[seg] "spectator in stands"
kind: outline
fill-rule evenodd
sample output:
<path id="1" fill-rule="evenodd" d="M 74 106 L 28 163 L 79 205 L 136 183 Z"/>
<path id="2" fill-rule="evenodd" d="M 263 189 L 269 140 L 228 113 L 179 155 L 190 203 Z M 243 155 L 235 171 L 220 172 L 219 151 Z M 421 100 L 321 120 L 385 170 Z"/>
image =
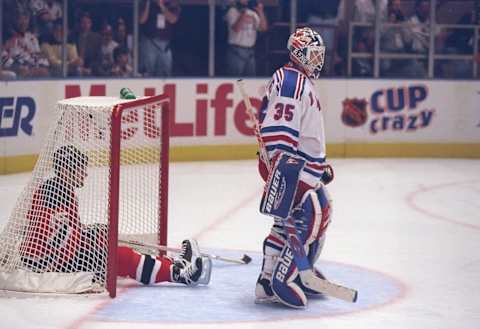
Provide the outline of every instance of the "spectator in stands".
<path id="1" fill-rule="evenodd" d="M 63 9 L 61 4 L 56 0 L 31 0 L 31 7 L 35 18 L 38 31 L 37 32 L 40 38 L 41 42 L 51 38 L 53 29 L 54 22 L 62 18 L 63 16 Z"/>
<path id="2" fill-rule="evenodd" d="M 386 19 L 391 22 L 400 23 L 405 21 L 405 16 L 402 9 L 401 4 L 401 0 L 388 0 L 387 11 L 387 15 Z"/>
<path id="3" fill-rule="evenodd" d="M 362 22 L 374 24 L 375 23 L 376 15 L 375 17 L 376 1 L 374 0 L 355 0 L 354 4 L 353 15 L 353 20 L 356 22 Z M 384 22 L 387 15 L 387 0 L 379 0 L 380 12 L 381 18 Z"/>
<path id="4" fill-rule="evenodd" d="M 128 52 L 129 62 L 131 65 L 132 61 L 132 57 L 131 59 L 132 54 L 133 40 L 132 34 L 128 33 L 127 25 L 124 18 L 122 17 L 118 17 L 117 19 L 115 28 L 114 33 L 114 37 L 113 39 L 117 42 L 119 46 L 128 49 L 129 53 Z"/>
<path id="5" fill-rule="evenodd" d="M 63 71 L 62 60 L 63 27 L 63 23 L 62 20 L 57 20 L 53 26 L 52 36 L 47 41 L 42 43 L 41 48 L 48 59 L 50 64 L 50 74 L 53 76 L 61 76 Z M 75 43 L 67 43 L 66 48 L 67 73 L 74 76 L 83 75 L 83 60 L 79 57 Z"/>
<path id="6" fill-rule="evenodd" d="M 455 29 L 442 29 L 436 36 L 436 53 L 458 55 L 473 55 L 474 35 L 474 29 L 470 28 L 457 28 Z M 435 61 L 435 76 L 439 76 L 445 78 L 472 78 L 472 62 L 469 60 L 458 60 L 444 59 Z M 471 25 L 476 24 L 476 15 L 475 8 L 472 6 L 471 10 L 465 13 L 456 23 L 458 25 Z"/>
<path id="7" fill-rule="evenodd" d="M 371 26 L 356 26 L 353 32 L 352 48 L 353 52 L 366 53 L 373 54 L 374 48 L 374 28 L 376 20 L 376 0 L 355 0 L 353 10 L 353 21 L 357 23 L 367 23 Z M 355 76 L 373 76 L 373 59 L 369 58 L 354 58 L 352 61 L 352 74 Z M 380 14 L 380 18 L 383 22 L 386 20 L 387 0 L 379 0 Z"/>
<path id="8" fill-rule="evenodd" d="M 474 61 L 475 60 L 477 65 L 477 69 L 476 76 L 474 77 L 479 78 L 480 76 L 480 50 L 476 54 Z M 480 123 L 478 125 L 480 128 Z M 480 49 L 480 46 L 479 48 Z"/>
<path id="9" fill-rule="evenodd" d="M 30 20 L 30 14 L 27 12 L 17 12 L 15 16 L 14 30 L 11 37 L 5 42 L 4 47 L 5 55 L 3 57 L 6 64 L 5 69 L 15 72 L 17 76 L 22 78 L 33 77 L 41 77 L 48 76 L 48 61 L 41 52 L 38 40 L 36 36 L 29 30 Z"/>
<path id="10" fill-rule="evenodd" d="M 13 14 L 20 13 L 27 13 L 32 14 L 31 0 L 3 0 L 3 5 L 4 15 L 3 19 L 15 18 L 10 16 Z M 10 15 L 5 15 L 5 13 L 10 13 Z M 11 22 L 13 26 L 13 21 L 11 21 Z"/>
<path id="11" fill-rule="evenodd" d="M 339 55 L 338 50 L 339 50 L 338 46 L 343 46 L 337 44 L 337 40 L 340 34 L 343 34 L 344 8 L 344 0 L 332 0 L 328 1 L 306 0 L 305 4 L 307 8 L 306 10 L 308 14 L 307 21 L 307 25 L 318 32 L 322 37 L 326 47 L 325 61 L 323 71 L 325 75 L 329 75 L 333 74 L 334 66 L 342 67 L 342 61 L 345 61 Z M 339 30 L 341 26 L 342 31 Z"/>
<path id="12" fill-rule="evenodd" d="M 172 76 L 173 61 L 170 43 L 173 33 L 173 29 L 179 18 L 181 10 L 177 0 L 144 0 L 141 7 L 139 20 L 141 33 L 140 44 L 140 71 L 147 76 Z"/>
<path id="13" fill-rule="evenodd" d="M 15 72 L 8 70 L 3 69 L 3 67 L 11 66 L 9 62 L 9 61 L 13 61 L 8 57 L 8 53 L 6 51 L 2 51 L 1 53 L 0 70 L 0 80 L 12 80 L 16 79 L 17 76 L 16 76 Z"/>
<path id="14" fill-rule="evenodd" d="M 102 42 L 101 50 L 102 56 L 102 72 L 106 75 L 110 75 L 111 70 L 114 63 L 114 55 L 113 53 L 115 48 L 117 48 L 118 44 L 117 42 L 113 40 L 113 32 L 112 27 L 108 24 L 104 24 L 101 30 Z"/>
<path id="15" fill-rule="evenodd" d="M 268 28 L 268 23 L 264 11 L 263 3 L 257 1 L 239 0 L 229 8 L 225 16 L 228 28 L 228 45 L 226 53 L 226 66 L 227 74 L 231 76 L 256 76 L 255 46 L 257 37 L 257 31 L 265 32 Z"/>
<path id="16" fill-rule="evenodd" d="M 114 64 L 111 70 L 111 74 L 114 76 L 123 77 L 132 77 L 133 70 L 129 62 L 129 51 L 126 47 L 119 46 L 113 51 L 114 60 Z"/>
<path id="17" fill-rule="evenodd" d="M 430 4 L 429 0 L 416 0 L 415 5 L 415 14 L 409 18 L 408 22 L 411 25 L 409 34 L 406 34 L 409 47 L 413 52 L 418 53 L 427 53 L 429 46 L 429 34 L 430 30 L 428 26 L 430 22 Z"/>
<path id="18" fill-rule="evenodd" d="M 386 26 L 381 30 L 380 46 L 382 52 L 393 53 L 406 53 L 405 35 L 406 31 L 405 27 L 399 26 Z M 382 76 L 402 76 L 404 68 L 408 64 L 408 60 L 400 59 L 382 59 L 380 62 Z M 387 10 L 387 22 L 390 23 L 399 24 L 405 22 L 405 16 L 402 10 L 401 5 L 399 0 L 389 0 Z"/>
<path id="19" fill-rule="evenodd" d="M 30 0 L 4 0 L 0 2 L 2 6 L 3 13 L 3 17 L 0 17 L 0 24 L 2 24 L 3 32 L 2 36 L 4 41 L 11 37 L 12 34 L 15 33 L 14 29 L 17 13 L 25 13 L 31 16 L 32 12 L 30 4 Z M 34 32 L 35 29 L 34 22 L 30 21 L 30 32 Z"/>
<path id="20" fill-rule="evenodd" d="M 84 70 L 85 75 L 102 75 L 101 67 L 102 57 L 101 49 L 102 39 L 100 35 L 92 30 L 92 20 L 88 12 L 83 12 L 80 17 L 78 29 L 73 38 L 76 44 L 79 54 L 83 61 L 85 69 Z"/>
<path id="21" fill-rule="evenodd" d="M 429 29 L 430 19 L 430 0 L 416 0 L 415 5 L 415 14 L 407 20 L 408 25 L 404 34 L 404 41 L 407 50 L 413 53 L 420 54 L 427 54 L 429 47 L 430 27 Z M 403 72 L 404 76 L 413 77 L 425 77 L 427 73 L 427 60 L 410 59 Z"/>

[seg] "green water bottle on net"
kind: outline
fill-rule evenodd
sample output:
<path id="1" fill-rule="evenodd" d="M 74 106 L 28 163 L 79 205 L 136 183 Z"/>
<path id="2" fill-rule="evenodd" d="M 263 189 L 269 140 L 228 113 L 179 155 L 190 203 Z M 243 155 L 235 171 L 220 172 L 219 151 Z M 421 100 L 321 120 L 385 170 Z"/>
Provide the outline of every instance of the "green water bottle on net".
<path id="1" fill-rule="evenodd" d="M 123 99 L 136 99 L 136 97 L 134 93 L 133 93 L 131 89 L 124 87 L 125 88 L 121 88 L 120 93 L 120 98 Z"/>

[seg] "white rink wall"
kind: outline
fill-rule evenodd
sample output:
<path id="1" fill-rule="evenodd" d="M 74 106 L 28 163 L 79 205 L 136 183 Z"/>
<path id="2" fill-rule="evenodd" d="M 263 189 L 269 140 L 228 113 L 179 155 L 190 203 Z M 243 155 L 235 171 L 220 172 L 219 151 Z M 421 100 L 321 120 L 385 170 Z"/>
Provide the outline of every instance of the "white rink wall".
<path id="1" fill-rule="evenodd" d="M 255 156 L 255 141 L 235 79 L 152 79 L 98 80 L 58 80 L 1 82 L 0 95 L 0 173 L 28 170 L 43 144 L 58 100 L 80 96 L 118 96 L 121 87 L 128 87 L 140 96 L 167 93 L 171 101 L 171 140 L 173 160 L 178 160 L 246 158 Z M 316 82 L 320 105 L 325 117 L 329 156 L 413 156 L 480 157 L 480 81 L 380 80 L 325 79 Z M 254 106 L 259 108 L 267 79 L 248 79 L 245 84 Z M 139 122 L 139 134 L 143 125 Z"/>

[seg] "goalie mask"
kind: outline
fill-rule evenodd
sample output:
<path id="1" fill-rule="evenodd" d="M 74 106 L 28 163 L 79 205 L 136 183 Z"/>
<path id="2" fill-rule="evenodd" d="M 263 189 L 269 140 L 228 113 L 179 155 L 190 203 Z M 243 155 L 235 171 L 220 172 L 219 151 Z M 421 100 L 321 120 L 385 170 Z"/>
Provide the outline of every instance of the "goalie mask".
<path id="1" fill-rule="evenodd" d="M 294 33 L 290 35 L 287 45 L 287 47 L 290 53 L 290 58 L 293 62 L 301 67 L 309 77 L 315 79 L 319 78 L 321 69 L 323 67 L 325 55 L 325 46 L 322 38 L 319 33 L 316 32 L 310 28 L 306 27 L 297 29 Z"/>

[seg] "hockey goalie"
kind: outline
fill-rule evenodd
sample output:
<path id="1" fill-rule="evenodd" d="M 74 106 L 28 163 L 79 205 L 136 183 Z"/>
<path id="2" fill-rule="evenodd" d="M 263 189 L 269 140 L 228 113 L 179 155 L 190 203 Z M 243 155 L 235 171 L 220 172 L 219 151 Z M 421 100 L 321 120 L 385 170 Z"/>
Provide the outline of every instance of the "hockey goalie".
<path id="1" fill-rule="evenodd" d="M 333 180 L 333 171 L 331 166 L 326 164 L 326 153 L 324 127 L 321 105 L 315 91 L 313 80 L 318 78 L 324 62 L 325 48 L 321 35 L 307 27 L 296 30 L 288 39 L 288 49 L 290 53 L 290 62 L 276 71 L 268 85 L 259 115 L 261 139 L 265 145 L 268 159 L 260 158 L 259 169 L 266 186 L 261 205 L 261 212 L 275 218 L 270 234 L 263 241 L 263 262 L 262 269 L 257 281 L 255 292 L 257 303 L 278 302 L 294 308 L 304 308 L 307 304 L 307 295 L 319 293 L 306 287 L 300 278 L 296 263 L 293 259 L 292 248 L 287 241 L 287 228 L 284 220 L 291 215 L 295 223 L 294 231 L 299 232 L 300 245 L 305 249 L 309 267 L 322 279 L 322 274 L 313 267 L 321 252 L 325 239 L 325 233 L 330 222 L 331 210 L 331 200 L 325 185 Z"/>

